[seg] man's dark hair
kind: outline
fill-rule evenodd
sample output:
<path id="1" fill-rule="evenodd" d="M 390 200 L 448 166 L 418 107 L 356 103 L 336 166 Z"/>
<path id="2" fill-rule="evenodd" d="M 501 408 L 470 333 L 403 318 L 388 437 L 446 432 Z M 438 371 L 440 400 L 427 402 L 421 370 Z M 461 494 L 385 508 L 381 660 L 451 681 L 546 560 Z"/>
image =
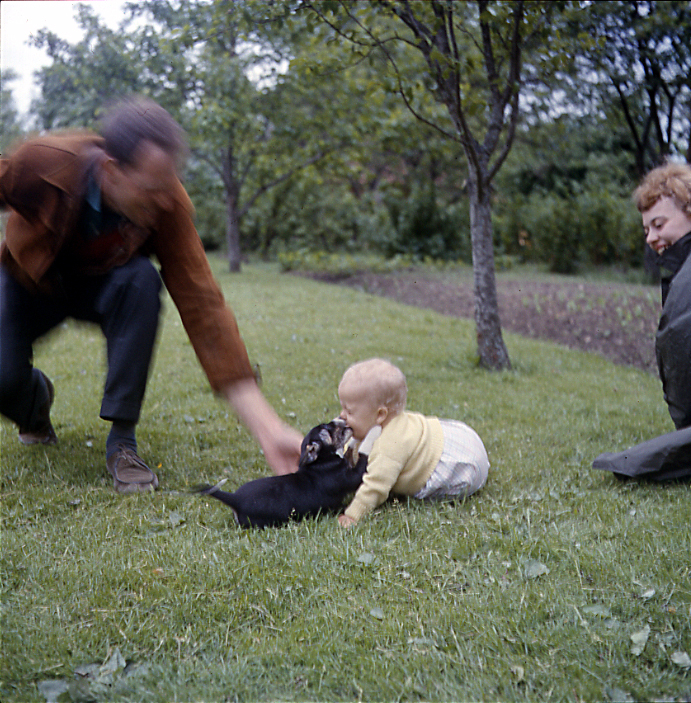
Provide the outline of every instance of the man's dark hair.
<path id="1" fill-rule="evenodd" d="M 121 101 L 108 108 L 101 122 L 100 133 L 105 141 L 105 150 L 110 156 L 123 165 L 131 165 L 135 158 L 135 152 L 142 141 L 151 142 L 173 157 L 176 163 L 181 166 L 187 151 L 186 141 L 183 130 L 166 110 L 150 99 L 143 97 L 132 97 Z"/>

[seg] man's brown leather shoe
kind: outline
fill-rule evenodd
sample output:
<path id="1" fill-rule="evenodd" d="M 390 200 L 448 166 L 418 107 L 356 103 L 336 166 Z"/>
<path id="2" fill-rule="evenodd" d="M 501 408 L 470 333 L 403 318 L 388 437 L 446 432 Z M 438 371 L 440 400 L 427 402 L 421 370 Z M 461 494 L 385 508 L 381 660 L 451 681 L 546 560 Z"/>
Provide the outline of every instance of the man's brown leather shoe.
<path id="1" fill-rule="evenodd" d="M 126 494 L 151 491 L 158 487 L 159 483 L 156 475 L 138 456 L 135 451 L 130 448 L 120 445 L 117 451 L 107 459 L 107 469 L 113 477 L 116 492 Z"/>
<path id="2" fill-rule="evenodd" d="M 50 420 L 50 411 L 54 401 L 55 394 L 53 384 L 43 372 L 39 371 L 45 382 L 48 390 L 48 399 L 40 409 L 41 423 L 36 429 L 31 430 L 23 428 L 19 428 L 19 438 L 22 443 L 26 445 L 40 444 L 49 445 L 55 445 L 58 440 L 55 432 Z"/>

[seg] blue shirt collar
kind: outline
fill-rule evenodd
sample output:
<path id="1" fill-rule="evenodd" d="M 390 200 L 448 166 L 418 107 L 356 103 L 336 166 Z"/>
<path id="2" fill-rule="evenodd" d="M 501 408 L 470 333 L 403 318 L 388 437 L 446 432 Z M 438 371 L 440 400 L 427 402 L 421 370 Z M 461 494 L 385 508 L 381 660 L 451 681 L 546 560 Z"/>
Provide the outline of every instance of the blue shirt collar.
<path id="1" fill-rule="evenodd" d="M 96 177 L 96 175 L 93 171 L 89 174 L 86 193 L 86 201 L 93 210 L 97 212 L 101 212 L 101 193 L 100 186 Z"/>

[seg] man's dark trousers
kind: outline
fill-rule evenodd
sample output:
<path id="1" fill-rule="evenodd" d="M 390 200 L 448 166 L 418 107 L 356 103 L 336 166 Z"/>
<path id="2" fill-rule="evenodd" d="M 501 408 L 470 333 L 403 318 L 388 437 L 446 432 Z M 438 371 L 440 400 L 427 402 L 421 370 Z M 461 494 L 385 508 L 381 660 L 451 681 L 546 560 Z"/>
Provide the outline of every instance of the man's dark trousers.
<path id="1" fill-rule="evenodd" d="M 104 274 L 91 276 L 74 274 L 63 276 L 63 290 L 53 295 L 32 294 L 16 281 L 4 266 L 0 265 L 0 412 L 25 430 L 34 430 L 41 421 L 39 411 L 48 399 L 48 390 L 42 376 L 32 365 L 34 342 L 69 317 L 98 324 L 106 337 L 108 368 L 100 415 L 104 419 L 137 423 L 139 418 L 155 344 L 161 305 L 160 294 L 162 283 L 158 271 L 147 258 L 138 256 Z"/>

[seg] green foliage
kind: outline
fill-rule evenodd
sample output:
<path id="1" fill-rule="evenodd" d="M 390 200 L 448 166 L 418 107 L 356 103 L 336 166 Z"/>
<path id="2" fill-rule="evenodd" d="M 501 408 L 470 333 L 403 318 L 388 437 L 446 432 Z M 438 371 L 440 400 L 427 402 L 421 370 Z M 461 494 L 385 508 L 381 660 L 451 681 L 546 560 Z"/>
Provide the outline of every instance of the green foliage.
<path id="1" fill-rule="evenodd" d="M 410 255 L 419 260 L 427 258 L 455 261 L 461 260 L 471 264 L 472 256 L 470 241 L 469 218 L 466 204 L 442 209 L 437 201 L 435 188 L 427 186 L 415 192 L 404 202 L 390 199 L 388 204 L 396 235 L 388 242 L 387 253 L 391 255 L 400 254 Z"/>
<path id="2" fill-rule="evenodd" d="M 500 251 L 519 256 L 526 260 L 546 263 L 554 272 L 573 273 L 581 265 L 616 265 L 627 268 L 642 266 L 644 243 L 639 215 L 630 196 L 635 184 L 635 169 L 630 158 L 631 148 L 627 135 L 604 121 L 563 116 L 549 124 L 523 126 L 516 147 L 497 181 L 496 207 L 494 211 L 495 241 Z"/>
<path id="3" fill-rule="evenodd" d="M 37 75 L 42 92 L 33 108 L 41 127 L 92 126 L 104 101 L 135 90 L 147 93 L 167 107 L 187 129 L 193 151 L 185 181 L 196 206 L 199 233 L 208 249 L 237 245 L 236 259 L 246 253 L 268 258 L 306 248 L 470 261 L 469 172 L 455 123 L 444 100 L 444 82 L 458 70 L 468 133 L 479 145 L 494 112 L 482 109 L 484 91 L 489 85 L 476 36 L 482 21 L 503 52 L 515 3 L 476 3 L 450 3 L 459 55 L 445 54 L 432 40 L 429 57 L 406 42 L 415 31 L 402 20 L 416 17 L 435 31 L 444 3 L 302 2 L 154 0 L 127 8 L 140 19 L 135 26 L 125 18 L 118 32 L 107 29 L 89 7 L 78 8 L 77 18 L 84 36 L 73 45 L 46 29 L 32 41 L 47 51 L 53 63 Z M 595 3 L 586 14 L 579 3 L 527 3 L 523 20 L 524 111 L 507 157 L 499 140 L 494 155 L 507 160 L 492 180 L 495 255 L 548 263 L 555 270 L 570 271 L 581 262 L 639 266 L 643 253 L 636 212 L 627 201 L 636 179 L 636 139 L 612 100 L 596 100 L 568 57 L 606 62 L 621 54 L 630 68 L 643 61 L 630 44 L 634 35 L 652 43 L 642 54 L 652 67 L 671 66 L 664 76 L 677 92 L 676 111 L 689 93 L 682 62 L 688 59 L 688 12 L 682 3 Z M 7 75 L 3 81 L 3 141 L 17 134 Z M 598 54 L 588 27 L 596 33 L 622 29 Z M 676 151 L 683 149 L 683 120 L 672 131 Z M 499 79 L 510 82 L 505 61 L 498 63 Z M 644 121 L 639 100 L 634 117 L 639 128 Z M 575 86 L 588 102 L 560 89 Z M 608 73 L 591 74 L 601 89 Z M 632 95 L 644 89 L 641 82 L 630 86 Z M 641 73 L 628 68 L 621 80 Z M 636 9 L 636 16 L 627 27 L 627 13 Z M 508 138 L 507 122 L 498 131 Z"/>
<path id="4" fill-rule="evenodd" d="M 52 60 L 52 64 L 39 70 L 37 76 L 42 95 L 32 103 L 32 112 L 38 117 L 41 128 L 47 129 L 60 128 L 91 127 L 103 106 L 108 103 L 121 97 L 145 90 L 146 76 L 139 55 L 139 46 L 135 36 L 125 31 L 128 22 L 123 20 L 119 31 L 113 31 L 100 22 L 93 9 L 86 5 L 77 5 L 76 20 L 83 32 L 83 38 L 74 44 L 70 44 L 55 33 L 47 29 L 40 30 L 30 41 L 34 46 L 44 49 Z"/>
<path id="5" fill-rule="evenodd" d="M 585 104 L 588 113 L 612 116 L 625 126 L 635 147 L 635 165 L 639 177 L 670 155 L 681 155 L 691 159 L 691 122 L 687 107 L 691 98 L 691 11 L 689 3 L 682 0 L 633 2 L 607 1 L 588 4 L 569 28 L 572 33 L 591 36 L 593 43 L 590 50 L 582 52 L 577 75 L 572 85 L 571 98 L 577 106 Z"/>
<path id="6" fill-rule="evenodd" d="M 689 484 L 622 483 L 589 467 L 593 457 L 603 450 L 620 449 L 671 429 L 657 378 L 553 345 L 507 335 L 515 370 L 488 374 L 474 364 L 474 325 L 354 291 L 278 274 L 275 267 L 247 266 L 243 275 L 222 274 L 223 262 L 212 260 L 225 295 L 233 305 L 253 360 L 261 363 L 266 397 L 290 423 L 304 431 L 337 411 L 336 386 L 344 368 L 357 359 L 377 354 L 392 358 L 407 374 L 411 409 L 467 421 L 484 439 L 492 465 L 488 485 L 470 500 L 453 505 L 393 500 L 348 533 L 329 517 L 262 532 L 239 531 L 223 504 L 186 493 L 196 482 L 226 477 L 232 487 L 268 472 L 260 451 L 228 411 L 210 392 L 173 306 L 169 303 L 139 433 L 140 451 L 159 473 L 162 488 L 153 495 L 122 497 L 113 494 L 102 451 L 108 427 L 97 418 L 104 362 L 101 334 L 93 328 L 69 324 L 37 348 L 37 363 L 57 384 L 54 420 L 61 443 L 56 447 L 23 447 L 9 423 L 0 423 L 2 504 L 0 698 L 8 703 L 46 701 L 44 682 L 80 682 L 79 695 L 126 702 L 253 700 L 349 701 L 356 700 L 686 700 L 691 689 L 685 655 L 691 654 L 691 596 L 688 583 L 691 507 Z"/>
<path id="7" fill-rule="evenodd" d="M 604 265 L 616 264 L 626 267 L 641 267 L 644 251 L 640 217 L 629 199 L 604 191 L 586 190 L 569 198 L 537 191 L 526 197 L 517 196 L 500 202 L 496 208 L 495 231 L 501 250 L 510 254 L 519 254 L 524 260 L 547 263 L 551 271 L 558 273 L 575 273 L 581 264 Z"/>
<path id="8" fill-rule="evenodd" d="M 364 199 L 357 200 L 345 183 L 327 186 L 306 174 L 293 178 L 262 199 L 248 216 L 244 222 L 243 248 L 248 251 L 255 251 L 264 256 L 271 256 L 279 252 L 309 249 L 334 251 L 370 249 L 377 236 L 386 241 L 377 225 L 377 215 Z M 382 210 L 380 219 L 386 215 Z"/>
<path id="9" fill-rule="evenodd" d="M 225 194 L 221 183 L 218 177 L 207 163 L 193 158 L 187 165 L 185 184 L 189 195 L 195 206 L 195 225 L 206 250 L 212 251 L 224 248 L 226 237 L 226 219 Z"/>
<path id="10" fill-rule="evenodd" d="M 380 256 L 363 254 L 339 253 L 306 249 L 288 252 L 278 253 L 278 262 L 283 272 L 294 271 L 304 271 L 325 274 L 336 277 L 344 277 L 365 271 L 375 273 L 389 273 L 409 268 L 415 261 L 409 256 L 401 255 L 390 258 L 384 258 Z"/>
<path id="11" fill-rule="evenodd" d="M 23 132 L 23 130 L 12 94 L 10 85 L 16 78 L 16 74 L 9 70 L 3 71 L 0 77 L 0 153 L 4 154 L 11 145 L 19 139 Z"/>

